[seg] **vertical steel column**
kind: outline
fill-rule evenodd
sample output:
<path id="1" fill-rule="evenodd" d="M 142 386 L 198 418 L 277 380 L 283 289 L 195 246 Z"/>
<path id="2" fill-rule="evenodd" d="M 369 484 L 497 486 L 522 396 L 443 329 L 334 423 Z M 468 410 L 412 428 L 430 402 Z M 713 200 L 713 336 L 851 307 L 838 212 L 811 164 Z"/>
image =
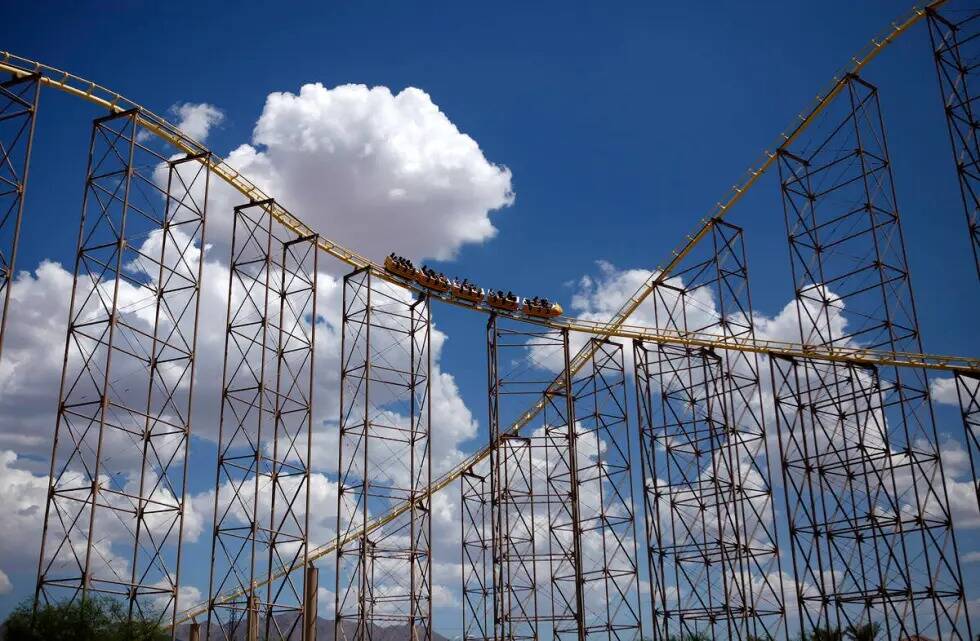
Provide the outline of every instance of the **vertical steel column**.
<path id="1" fill-rule="evenodd" d="M 0 82 L 0 306 L 0 358 L 2 353 L 8 311 L 10 304 L 10 284 L 15 276 L 15 262 L 23 213 L 41 84 L 40 73 Z"/>
<path id="2" fill-rule="evenodd" d="M 592 339 L 593 354 L 572 384 L 575 407 L 574 415 L 578 423 L 578 494 L 582 548 L 593 552 L 583 566 L 581 583 L 583 592 L 585 637 L 589 639 L 642 640 L 642 631 L 639 598 L 638 558 L 634 519 L 635 515 L 631 449 L 626 394 L 626 383 L 622 345 L 608 340 Z"/>
<path id="3" fill-rule="evenodd" d="M 980 377 L 973 375 L 957 373 L 955 379 L 958 399 L 964 425 L 967 447 L 971 464 L 978 505 L 980 507 Z"/>
<path id="4" fill-rule="evenodd" d="M 305 570 L 306 574 L 304 588 L 305 593 L 304 598 L 304 623 L 301 641 L 316 641 L 317 633 L 318 609 L 318 595 L 319 579 L 318 568 L 309 562 Z"/>
<path id="5" fill-rule="evenodd" d="M 978 278 L 980 278 L 980 140 L 978 136 L 980 114 L 974 102 L 978 88 L 974 84 L 980 71 L 980 10 L 972 9 L 957 18 L 945 17 L 932 8 L 926 8 L 930 35 L 952 150 Z"/>
<path id="6" fill-rule="evenodd" d="M 257 565 L 265 533 L 261 504 L 269 492 L 268 462 L 266 456 L 267 431 L 276 418 L 275 371 L 270 362 L 277 357 L 277 338 L 272 306 L 276 297 L 270 287 L 275 281 L 273 221 L 265 210 L 270 200 L 236 206 L 234 216 L 230 265 L 222 398 L 215 491 L 214 530 L 212 544 L 207 639 L 234 641 L 257 632 L 260 607 L 256 587 L 257 578 L 266 574 Z M 234 598 L 218 598 L 225 593 L 234 593 Z"/>
<path id="7" fill-rule="evenodd" d="M 493 445 L 492 484 L 494 568 L 495 634 L 497 639 L 585 639 L 581 545 L 581 526 L 574 412 L 568 363 L 568 337 L 565 331 L 544 330 L 492 316 L 488 324 L 490 432 Z M 533 423 L 525 427 L 525 437 L 500 431 L 524 414 L 528 399 L 540 400 L 543 407 Z M 546 545 L 539 533 L 539 522 L 547 522 Z M 552 386 L 556 369 L 565 382 L 559 387 Z"/>
<path id="8" fill-rule="evenodd" d="M 786 635 L 778 544 L 774 517 L 757 358 L 748 354 L 635 342 L 634 352 L 645 496 L 656 639 L 703 634 L 715 639 L 779 638 Z M 653 302 L 657 326 L 682 336 L 692 332 L 714 332 L 735 341 L 754 338 L 748 279 L 740 228 L 714 220 L 707 257 L 692 256 L 675 277 L 654 289 Z"/>
<path id="9" fill-rule="evenodd" d="M 429 486 L 431 479 L 430 432 L 430 304 L 425 296 L 414 301 L 406 290 L 374 277 L 368 269 L 359 269 L 345 277 L 341 361 L 341 390 L 335 634 L 338 640 L 365 641 L 376 637 L 383 628 L 398 630 L 398 634 L 413 640 L 431 638 L 431 528 Z M 367 538 L 361 534 L 373 515 L 405 501 L 410 507 Z"/>
<path id="10" fill-rule="evenodd" d="M 490 466 L 484 463 L 476 464 L 462 473 L 460 481 L 461 491 L 462 593 L 463 641 L 493 641 L 493 577 L 491 520 L 492 516 Z"/>
<path id="11" fill-rule="evenodd" d="M 782 396 L 799 397 L 794 416 L 779 408 L 784 481 L 791 506 L 807 499 L 788 460 L 801 455 L 803 475 L 826 477 L 808 481 L 821 508 L 796 512 L 790 526 L 798 583 L 813 580 L 820 599 L 797 593 L 804 629 L 881 625 L 891 639 L 919 636 L 948 639 L 971 638 L 961 573 L 926 376 L 922 369 L 889 367 L 873 372 L 798 360 L 794 376 L 787 374 L 784 362 L 772 361 L 775 383 L 794 386 Z M 921 346 L 904 245 L 876 87 L 850 75 L 807 138 L 778 153 L 801 343 L 821 345 L 853 345 L 919 353 Z M 811 553 L 811 536 L 833 537 L 821 556 Z M 813 444 L 798 451 L 786 449 L 803 438 L 801 430 Z M 862 400 L 880 390 L 881 401 Z M 839 414 L 821 412 L 824 407 L 836 408 Z"/>
<path id="12" fill-rule="evenodd" d="M 65 351 L 60 398 L 35 603 L 86 598 L 89 591 L 117 596 L 127 602 L 129 617 L 172 624 L 176 614 L 181 543 L 186 491 L 186 459 L 190 428 L 206 198 L 209 173 L 205 156 L 197 155 L 170 160 L 144 144 L 138 110 L 97 118 L 93 127 Z M 153 173 L 166 166 L 167 186 L 157 185 Z"/>
<path id="13" fill-rule="evenodd" d="M 301 237 L 282 243 L 280 271 L 274 418 L 274 429 L 271 451 L 271 515 L 268 532 L 267 599 L 265 606 L 265 641 L 290 641 L 306 629 L 307 603 L 304 585 L 309 573 L 293 572 L 277 579 L 273 575 L 281 568 L 307 566 L 309 547 L 309 492 L 312 433 L 315 328 L 317 315 L 317 277 L 318 263 L 317 236 Z"/>

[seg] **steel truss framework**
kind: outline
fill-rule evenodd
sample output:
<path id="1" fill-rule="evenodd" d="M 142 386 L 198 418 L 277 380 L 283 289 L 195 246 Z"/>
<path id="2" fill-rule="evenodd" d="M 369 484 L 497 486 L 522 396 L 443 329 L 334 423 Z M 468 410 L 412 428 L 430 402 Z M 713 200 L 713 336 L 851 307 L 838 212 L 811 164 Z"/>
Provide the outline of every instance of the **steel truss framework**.
<path id="1" fill-rule="evenodd" d="M 703 635 L 713 639 L 780 638 L 786 634 L 778 543 L 775 527 L 757 357 L 750 354 L 633 342 L 645 490 L 645 508 L 656 639 Z M 694 259 L 653 292 L 656 324 L 682 333 L 709 328 L 737 338 L 754 337 L 742 229 L 716 220 L 706 257 Z"/>
<path id="2" fill-rule="evenodd" d="M 595 339 L 594 354 L 576 377 L 569 378 L 567 331 L 549 331 L 492 316 L 488 325 L 488 364 L 491 452 L 490 463 L 469 469 L 461 480 L 463 553 L 464 639 L 640 639 L 641 633 L 631 462 L 622 349 L 618 343 Z M 530 398 L 542 399 L 543 407 L 521 437 L 503 429 Z M 554 369 L 560 370 L 561 387 L 554 387 Z"/>
<path id="3" fill-rule="evenodd" d="M 316 236 L 299 237 L 278 227 L 260 202 L 237 206 L 234 212 L 216 488 L 207 638 L 229 640 L 258 638 L 290 640 L 310 634 L 305 624 L 310 595 L 317 587 L 306 580 L 316 572 L 275 575 L 282 567 L 306 567 L 309 558 L 308 524 L 317 274 Z M 229 590 L 238 590 L 239 596 L 231 599 L 218 598 Z M 268 587 L 262 592 L 256 586 L 260 581 Z"/>
<path id="4" fill-rule="evenodd" d="M 957 374 L 955 378 L 958 399 L 962 415 L 966 437 L 966 442 L 972 469 L 975 489 L 979 507 L 980 505 L 980 462 L 980 375 Z"/>
<path id="5" fill-rule="evenodd" d="M 956 166 L 962 200 L 978 277 L 980 279 L 980 141 L 978 134 L 980 113 L 975 102 L 978 88 L 975 84 L 980 68 L 980 11 L 974 8 L 961 14 L 952 13 L 941 14 L 934 9 L 927 9 L 929 30 L 954 160 Z"/>
<path id="6" fill-rule="evenodd" d="M 431 355 L 429 298 L 412 299 L 410 293 L 375 277 L 369 269 L 359 269 L 344 278 L 344 289 L 341 376 L 338 519 L 337 533 L 335 638 L 342 641 L 367 641 L 379 637 L 388 626 L 403 626 L 406 638 L 426 640 L 432 637 L 431 522 L 429 487 L 431 480 L 430 425 Z M 374 513 L 383 512 L 404 501 L 411 508 L 369 537 L 352 538 L 348 535 L 363 528 Z"/>
<path id="7" fill-rule="evenodd" d="M 24 209 L 24 205 L 41 83 L 39 73 L 0 82 L 0 306 L 0 356 L 2 353 L 7 317 L 9 311 L 11 282 L 15 275 L 15 261 Z"/>
<path id="8" fill-rule="evenodd" d="M 568 331 L 554 331 L 506 321 L 493 314 L 487 325 L 490 423 L 490 438 L 494 446 L 491 461 L 494 638 L 511 640 L 551 638 L 556 639 L 585 639 L 584 591 L 581 549 L 582 532 L 580 510 L 574 411 L 569 365 Z M 544 406 L 532 423 L 525 427 L 525 436 L 506 434 L 506 428 L 531 399 L 543 399 Z M 563 384 L 557 390 L 553 385 L 553 370 L 557 369 Z"/>
<path id="9" fill-rule="evenodd" d="M 490 463 L 485 461 L 469 468 L 460 476 L 461 498 L 460 506 L 461 514 L 462 592 L 463 641 L 490 641 L 494 640 L 493 605 L 493 560 L 492 517 Z"/>
<path id="10" fill-rule="evenodd" d="M 805 630 L 880 624 L 890 638 L 970 638 L 962 581 L 925 371 L 915 368 L 872 369 L 800 359 L 771 358 L 782 466 L 800 614 Z M 801 341 L 817 345 L 854 344 L 897 350 L 915 350 L 921 346 L 876 88 L 853 75 L 832 105 L 827 108 L 820 132 L 780 154 L 780 173 Z"/>
<path id="11" fill-rule="evenodd" d="M 641 641 L 642 637 L 634 498 L 631 436 L 629 426 L 623 346 L 616 342 L 593 338 L 592 355 L 589 361 L 572 381 L 577 448 L 578 490 L 582 555 L 582 577 L 585 639 L 616 641 Z"/>
<path id="12" fill-rule="evenodd" d="M 209 175 L 208 158 L 198 155 L 169 160 L 146 145 L 136 111 L 99 118 L 93 124 L 71 301 L 35 605 L 63 600 L 87 599 L 90 592 L 114 595 L 128 604 L 129 616 L 172 624 L 176 615 L 192 398 L 206 197 Z M 166 184 L 158 184 L 153 174 L 165 168 Z"/>

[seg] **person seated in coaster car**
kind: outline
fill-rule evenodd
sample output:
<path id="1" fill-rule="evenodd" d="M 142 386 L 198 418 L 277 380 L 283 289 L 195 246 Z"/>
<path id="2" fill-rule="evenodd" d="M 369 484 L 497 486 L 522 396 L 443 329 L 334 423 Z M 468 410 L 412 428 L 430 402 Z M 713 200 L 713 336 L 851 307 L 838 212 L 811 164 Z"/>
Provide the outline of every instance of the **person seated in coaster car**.
<path id="1" fill-rule="evenodd" d="M 559 316 L 563 313 L 562 307 L 557 303 L 552 303 L 546 298 L 535 297 L 532 299 L 525 299 L 523 307 L 523 312 L 529 316 L 541 318 L 551 318 Z"/>
<path id="2" fill-rule="evenodd" d="M 416 278 L 416 270 L 413 264 L 407 259 L 396 255 L 393 253 L 386 257 L 384 265 L 386 271 L 401 277 L 412 280 Z"/>
<path id="3" fill-rule="evenodd" d="M 452 295 L 456 298 L 473 303 L 478 303 L 482 301 L 484 297 L 484 291 L 464 278 L 462 281 L 456 280 L 452 281 L 451 286 Z"/>
<path id="4" fill-rule="evenodd" d="M 512 312 L 518 310 L 520 306 L 517 298 L 512 292 L 508 292 L 506 296 L 500 289 L 496 292 L 492 292 L 486 296 L 486 303 L 493 308 Z"/>
<path id="5" fill-rule="evenodd" d="M 415 277 L 416 282 L 429 289 L 439 292 L 446 292 L 450 290 L 450 284 L 445 275 L 434 271 L 433 269 L 424 266 L 416 272 Z"/>

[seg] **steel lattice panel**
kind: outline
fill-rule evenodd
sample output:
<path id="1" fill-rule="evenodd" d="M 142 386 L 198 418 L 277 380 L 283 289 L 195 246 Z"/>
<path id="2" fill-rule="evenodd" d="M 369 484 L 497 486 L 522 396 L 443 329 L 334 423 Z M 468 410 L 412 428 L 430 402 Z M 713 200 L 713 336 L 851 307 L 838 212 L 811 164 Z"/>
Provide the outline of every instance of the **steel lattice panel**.
<path id="1" fill-rule="evenodd" d="M 428 298 L 415 299 L 407 291 L 374 276 L 368 269 L 354 271 L 344 279 L 340 433 L 335 632 L 337 640 L 368 641 L 391 626 L 403 626 L 412 639 L 430 640 L 432 634 L 431 533 L 430 499 L 426 491 L 431 481 L 430 428 L 430 318 Z M 404 501 L 408 508 L 367 536 L 358 536 L 374 516 Z"/>
<path id="2" fill-rule="evenodd" d="M 842 455 L 845 469 L 867 456 L 865 434 L 872 432 L 881 445 L 873 467 L 883 486 L 860 499 L 847 498 L 851 485 L 817 484 L 820 500 L 838 506 L 833 510 L 798 511 L 790 526 L 797 582 L 809 577 L 847 574 L 847 582 L 819 581 L 813 587 L 824 594 L 821 602 L 797 593 L 803 628 L 842 628 L 879 624 L 889 637 L 969 638 L 969 628 L 940 453 L 924 369 L 887 367 L 874 372 L 871 388 L 860 369 L 800 360 L 792 377 L 779 360 L 772 363 L 774 383 L 786 398 L 800 397 L 796 414 L 810 414 L 810 418 L 794 418 L 783 405 L 776 417 L 782 419 L 784 476 L 790 506 L 802 500 L 786 448 L 807 434 L 820 448 L 829 434 L 841 433 L 845 440 L 833 447 L 858 449 Z M 922 351 L 877 89 L 855 75 L 841 79 L 835 99 L 828 104 L 819 123 L 779 153 L 779 166 L 801 342 L 821 346 L 882 348 L 898 352 Z M 835 537 L 859 539 L 854 545 L 826 548 L 826 555 L 811 556 L 807 533 L 836 532 Z M 823 452 L 804 449 L 805 467 L 820 469 Z M 880 400 L 860 402 L 867 410 L 846 409 L 868 393 L 880 394 Z M 875 569 L 850 574 L 856 555 Z M 837 405 L 847 414 L 836 418 L 822 412 Z"/>
<path id="3" fill-rule="evenodd" d="M 36 600 L 48 603 L 87 597 L 90 592 L 111 595 L 128 604 L 130 617 L 172 623 L 177 610 L 181 540 L 186 491 L 186 455 L 189 442 L 206 196 L 209 173 L 206 154 L 169 159 L 147 142 L 138 111 L 128 111 L 94 120 L 72 295 L 49 494 L 46 511 Z"/>

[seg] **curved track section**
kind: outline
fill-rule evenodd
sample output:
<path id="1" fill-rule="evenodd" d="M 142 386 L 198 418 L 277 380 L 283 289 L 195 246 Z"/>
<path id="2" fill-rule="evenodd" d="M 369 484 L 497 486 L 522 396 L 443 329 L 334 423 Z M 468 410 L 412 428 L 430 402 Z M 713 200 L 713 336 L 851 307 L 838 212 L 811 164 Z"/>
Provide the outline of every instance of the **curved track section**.
<path id="1" fill-rule="evenodd" d="M 915 7 L 851 58 L 850 62 L 773 143 L 698 225 L 671 254 L 668 260 L 653 270 L 647 280 L 606 323 L 566 317 L 548 320 L 519 317 L 522 321 L 584 333 L 603 338 L 636 339 L 649 342 L 713 348 L 870 365 L 910 366 L 972 374 L 980 373 L 980 359 L 974 358 L 834 347 L 817 347 L 777 341 L 737 340 L 709 334 L 668 332 L 654 328 L 628 325 L 626 321 L 658 286 L 668 279 L 681 262 L 775 162 L 777 150 L 792 143 L 806 130 L 841 91 L 847 78 L 859 72 L 901 35 L 926 17 L 928 9 L 939 9 L 947 0 L 935 0 L 924 7 Z M 20 77 L 36 74 L 44 85 L 85 100 L 114 113 L 137 109 L 140 125 L 178 150 L 191 155 L 207 154 L 212 173 L 252 202 L 269 201 L 262 205 L 275 220 L 299 236 L 315 234 L 313 230 L 222 159 L 162 117 L 111 90 L 62 70 L 6 52 L 0 52 L 0 71 Z M 446 296 L 440 296 L 413 282 L 393 276 L 368 258 L 322 236 L 318 236 L 318 248 L 353 268 L 368 268 L 379 277 L 420 293 L 439 298 L 445 302 L 485 313 L 496 312 L 485 305 L 475 305 Z M 457 481 L 463 471 L 489 455 L 493 444 L 485 447 L 437 479 L 428 489 L 431 495 Z M 379 516 L 352 537 L 365 535 L 392 521 L 409 509 L 407 503 Z M 542 409 L 539 401 L 509 428 L 509 433 L 517 432 Z M 570 369 L 577 372 L 592 355 L 587 345 L 571 362 Z M 334 552 L 337 542 L 332 541 L 311 551 L 310 561 Z M 185 611 L 177 623 L 191 620 L 207 611 L 207 603 Z M 275 576 L 280 577 L 300 568 L 284 567 Z M 231 599 L 238 595 L 228 594 L 223 599 Z"/>

